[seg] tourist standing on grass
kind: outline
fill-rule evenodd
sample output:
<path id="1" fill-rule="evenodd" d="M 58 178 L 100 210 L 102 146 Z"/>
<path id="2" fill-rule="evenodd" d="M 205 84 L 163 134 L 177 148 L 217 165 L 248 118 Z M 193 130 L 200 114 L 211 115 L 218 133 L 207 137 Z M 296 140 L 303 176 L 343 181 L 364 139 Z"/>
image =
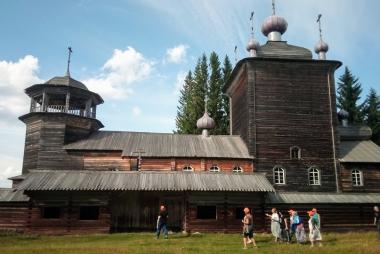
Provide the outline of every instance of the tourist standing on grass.
<path id="1" fill-rule="evenodd" d="M 168 213 L 166 208 L 163 204 L 162 206 L 161 204 L 159 214 L 157 221 L 157 226 L 156 237 L 158 240 L 161 232 L 162 231 L 163 231 L 165 239 L 169 238 L 168 237 L 168 233 L 167 224 Z"/>
<path id="2" fill-rule="evenodd" d="M 255 240 L 253 236 L 253 217 L 251 213 L 250 214 L 250 209 L 247 207 L 245 207 L 244 210 L 243 209 L 245 215 L 242 221 L 243 225 L 243 237 L 244 249 L 247 249 L 247 244 L 253 243 L 254 247 L 257 247 Z"/>
<path id="3" fill-rule="evenodd" d="M 374 206 L 374 225 L 378 226 L 377 227 L 378 232 L 380 233 L 380 211 L 378 206 Z"/>
<path id="4" fill-rule="evenodd" d="M 291 223 L 291 229 L 296 238 L 298 244 L 299 243 L 304 243 L 306 240 L 306 236 L 303 223 L 297 211 L 290 210 L 292 211 L 288 211 L 292 214 L 290 219 Z"/>
<path id="5" fill-rule="evenodd" d="M 266 213 L 266 216 L 271 218 L 271 231 L 273 235 L 275 238 L 275 242 L 277 242 L 281 235 L 280 218 L 277 212 L 277 210 L 276 208 L 272 208 L 271 212 L 273 213 L 271 215 Z"/>
<path id="6" fill-rule="evenodd" d="M 320 214 L 318 213 L 316 208 L 313 208 L 312 211 L 314 212 L 314 216 L 317 221 L 318 221 L 319 229 L 321 228 L 321 221 Z"/>
<path id="7" fill-rule="evenodd" d="M 308 211 L 309 219 L 308 223 L 309 227 L 309 237 L 311 244 L 310 248 L 311 247 L 314 247 L 315 242 L 318 242 L 320 248 L 322 245 L 321 240 L 322 242 L 322 236 L 320 232 L 318 219 L 314 216 L 316 212 L 312 211 Z"/>

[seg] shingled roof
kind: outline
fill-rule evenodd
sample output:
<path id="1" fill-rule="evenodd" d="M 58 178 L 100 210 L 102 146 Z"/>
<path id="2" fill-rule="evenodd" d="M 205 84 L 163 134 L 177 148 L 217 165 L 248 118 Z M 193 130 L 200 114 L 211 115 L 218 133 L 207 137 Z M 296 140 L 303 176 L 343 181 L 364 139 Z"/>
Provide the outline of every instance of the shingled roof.
<path id="1" fill-rule="evenodd" d="M 257 51 L 257 57 L 270 58 L 279 58 L 302 59 L 312 59 L 312 52 L 309 50 L 305 48 L 297 46 L 287 44 L 287 42 L 285 41 L 268 41 L 267 43 L 259 47 Z"/>
<path id="2" fill-rule="evenodd" d="M 116 171 L 78 171 L 46 170 L 32 171 L 26 175 L 26 179 L 17 186 L 17 190 L 36 191 L 115 191 L 209 191 L 270 192 L 274 191 L 273 187 L 263 174 L 257 173 L 244 174 L 238 173 L 220 173 L 198 172 L 162 172 Z"/>
<path id="3" fill-rule="evenodd" d="M 80 141 L 66 145 L 64 148 L 68 150 L 115 150 L 122 151 L 122 156 L 129 156 L 138 149 L 144 149 L 144 157 L 189 157 L 212 158 L 249 159 L 253 158 L 249 153 L 247 147 L 244 142 L 239 136 L 221 135 L 212 135 L 208 137 L 204 137 L 201 135 L 188 135 L 180 134 L 158 133 L 133 132 L 123 131 L 99 131 L 94 133 L 89 137 Z"/>
<path id="4" fill-rule="evenodd" d="M 341 141 L 340 146 L 340 162 L 347 162 L 376 163 L 380 163 L 380 147 L 373 142 L 369 140 L 365 140 L 361 141 Z"/>

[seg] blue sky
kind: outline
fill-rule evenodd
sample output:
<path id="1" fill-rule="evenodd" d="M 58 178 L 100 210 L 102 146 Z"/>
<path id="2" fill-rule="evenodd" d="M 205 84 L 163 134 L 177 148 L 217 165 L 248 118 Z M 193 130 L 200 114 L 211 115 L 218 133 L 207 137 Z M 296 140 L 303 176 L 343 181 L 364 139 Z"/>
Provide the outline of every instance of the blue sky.
<path id="1" fill-rule="evenodd" d="M 82 0 L 51 1 L 45 0 L 0 1 L 1 42 L 0 47 L 0 186 L 10 186 L 6 178 L 21 172 L 25 127 L 17 118 L 28 110 L 29 100 L 22 90 L 31 85 L 66 73 L 67 45 L 73 48 L 71 71 L 72 77 L 82 81 L 91 89 L 100 93 L 106 102 L 98 108 L 98 117 L 109 130 L 121 130 L 169 132 L 175 129 L 175 119 L 178 94 L 185 73 L 194 67 L 197 58 L 204 52 L 208 54 L 214 50 L 221 56 L 227 55 L 234 60 L 233 48 L 237 44 L 239 59 L 247 56 L 245 46 L 249 36 L 249 18 L 251 10 L 255 11 L 255 35 L 262 45 L 267 41 L 260 31 L 262 20 L 271 14 L 271 0 L 234 1 L 222 0 L 159 0 L 112 0 L 108 1 Z M 289 24 L 288 30 L 283 37 L 288 43 L 305 47 L 312 50 L 318 39 L 316 16 L 321 12 L 324 38 L 329 45 L 328 59 L 340 60 L 360 78 L 365 94 L 371 86 L 380 91 L 379 79 L 380 35 L 377 22 L 380 9 L 380 0 L 283 0 L 277 2 L 277 14 L 286 18 Z M 342 72 L 342 68 L 337 71 L 337 78 Z"/>

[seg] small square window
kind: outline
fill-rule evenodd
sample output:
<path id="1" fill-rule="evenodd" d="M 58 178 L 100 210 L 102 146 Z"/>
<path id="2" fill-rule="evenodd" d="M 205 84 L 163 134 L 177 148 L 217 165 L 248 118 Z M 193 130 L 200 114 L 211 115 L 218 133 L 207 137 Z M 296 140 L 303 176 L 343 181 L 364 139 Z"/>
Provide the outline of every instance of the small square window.
<path id="1" fill-rule="evenodd" d="M 99 207 L 97 206 L 83 206 L 81 207 L 80 208 L 80 220 L 98 220 L 99 218 Z"/>
<path id="2" fill-rule="evenodd" d="M 197 219 L 216 219 L 216 206 L 198 206 L 197 209 Z"/>

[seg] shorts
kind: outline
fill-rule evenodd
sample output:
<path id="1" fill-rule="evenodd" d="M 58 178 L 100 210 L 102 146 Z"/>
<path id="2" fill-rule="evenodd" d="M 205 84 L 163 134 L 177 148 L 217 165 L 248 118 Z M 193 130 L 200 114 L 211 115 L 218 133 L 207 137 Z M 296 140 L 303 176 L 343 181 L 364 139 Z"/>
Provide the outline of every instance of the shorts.
<path id="1" fill-rule="evenodd" d="M 253 236 L 253 230 L 249 230 L 251 231 L 246 232 L 248 231 L 243 232 L 244 237 L 247 237 L 252 238 Z"/>

